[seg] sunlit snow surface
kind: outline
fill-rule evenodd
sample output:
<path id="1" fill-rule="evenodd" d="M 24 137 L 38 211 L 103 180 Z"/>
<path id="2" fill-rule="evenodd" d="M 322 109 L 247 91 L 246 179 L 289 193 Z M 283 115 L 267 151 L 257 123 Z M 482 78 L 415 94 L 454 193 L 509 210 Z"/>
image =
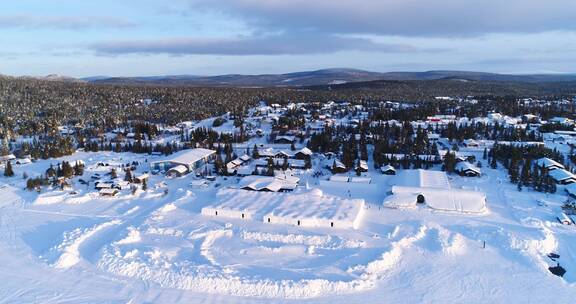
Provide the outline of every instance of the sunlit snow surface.
<path id="1" fill-rule="evenodd" d="M 167 180 L 162 176 L 153 176 L 149 183 L 149 191 L 132 194 L 127 189 L 115 198 L 102 198 L 90 187 L 76 185 L 77 194 L 55 190 L 39 194 L 23 191 L 24 181 L 19 177 L 0 179 L 0 269 L 3 279 L 0 283 L 0 302 L 13 303 L 186 303 L 209 302 L 264 303 L 296 300 L 313 303 L 376 303 L 469 302 L 480 303 L 540 302 L 568 303 L 576 297 L 576 228 L 558 224 L 555 220 L 560 204 L 565 198 L 561 188 L 556 195 L 545 195 L 526 190 L 519 192 L 508 183 L 504 172 L 484 167 L 486 175 L 480 178 L 449 177 L 452 188 L 486 192 L 488 212 L 476 215 L 439 212 L 424 206 L 408 210 L 384 209 L 381 204 L 394 183 L 392 177 L 371 172 L 375 187 L 322 183 L 312 177 L 302 176 L 304 182 L 322 191 L 299 189 L 296 195 L 302 194 L 333 196 L 348 200 L 365 199 L 362 220 L 356 229 L 305 227 L 289 224 L 269 224 L 264 221 L 203 216 L 200 210 L 218 201 L 218 192 L 236 183 L 236 178 L 221 179 L 202 189 L 190 188 L 190 177 Z M 97 161 L 124 163 L 128 160 L 144 160 L 144 156 L 107 153 L 77 153 L 66 160 L 84 159 L 88 165 L 85 176 L 110 170 L 93 166 Z M 56 160 L 50 160 L 14 167 L 17 173 L 39 174 Z M 564 278 L 553 276 L 546 268 L 557 263 L 545 256 L 551 252 L 561 254 L 559 261 L 568 271 Z"/>

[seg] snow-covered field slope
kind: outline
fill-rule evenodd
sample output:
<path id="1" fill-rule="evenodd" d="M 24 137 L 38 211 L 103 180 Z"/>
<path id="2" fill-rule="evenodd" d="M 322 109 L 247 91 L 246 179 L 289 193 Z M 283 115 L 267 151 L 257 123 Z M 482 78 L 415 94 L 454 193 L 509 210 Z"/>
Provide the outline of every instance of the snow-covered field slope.
<path id="1" fill-rule="evenodd" d="M 546 195 L 526 190 L 519 192 L 508 183 L 504 172 L 487 168 L 480 179 L 449 176 L 451 188 L 486 192 L 488 213 L 476 214 L 447 213 L 420 206 L 408 210 L 383 208 L 381 204 L 394 183 L 391 177 L 372 173 L 374 187 L 359 190 L 352 185 L 323 184 L 311 176 L 301 176 L 311 188 L 319 187 L 324 194 L 351 200 L 363 197 L 366 202 L 358 229 L 307 227 L 288 225 L 271 225 L 261 221 L 208 216 L 201 215 L 201 209 L 218 203 L 218 191 L 236 183 L 236 178 L 219 179 L 201 190 L 190 187 L 190 177 L 167 179 L 162 176 L 152 176 L 147 192 L 123 190 L 116 198 L 101 198 L 91 187 L 75 184 L 76 195 L 68 191 L 52 190 L 39 194 L 23 190 L 24 182 L 20 177 L 0 178 L 0 237 L 0 303 L 270 303 L 295 302 L 302 303 L 570 303 L 576 296 L 576 230 L 573 226 L 562 226 L 554 220 L 565 194 Z M 88 165 L 86 176 L 106 169 L 90 166 L 95 162 L 122 157 L 118 162 L 137 160 L 145 162 L 144 157 L 130 154 L 78 153 L 68 159 L 84 159 Z M 25 171 L 30 175 L 43 172 L 52 161 L 40 161 L 32 164 L 14 167 L 18 175 Z M 545 256 L 552 252 L 560 254 L 558 261 L 569 271 L 563 278 L 552 275 L 546 268 L 557 263 Z M 296 195 L 310 190 L 298 189 Z"/>

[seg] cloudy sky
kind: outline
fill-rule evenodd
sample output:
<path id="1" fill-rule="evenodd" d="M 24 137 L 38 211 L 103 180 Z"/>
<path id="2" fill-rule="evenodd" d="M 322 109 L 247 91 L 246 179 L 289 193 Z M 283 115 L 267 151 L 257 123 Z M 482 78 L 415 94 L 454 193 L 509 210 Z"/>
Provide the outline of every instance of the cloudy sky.
<path id="1" fill-rule="evenodd" d="M 58 74 L 79 77 L 97 75 L 123 76 L 180 74 L 211 75 L 233 73 L 251 74 L 288 72 L 339 67 L 357 68 L 375 71 L 418 71 L 439 69 L 483 71 L 509 73 L 559 73 L 576 72 L 576 0 L 529 1 L 525 0 L 169 0 L 106 0 L 90 1 L 68 0 L 19 0 L 0 2 L 0 74 L 19 75 L 37 75 Z"/>

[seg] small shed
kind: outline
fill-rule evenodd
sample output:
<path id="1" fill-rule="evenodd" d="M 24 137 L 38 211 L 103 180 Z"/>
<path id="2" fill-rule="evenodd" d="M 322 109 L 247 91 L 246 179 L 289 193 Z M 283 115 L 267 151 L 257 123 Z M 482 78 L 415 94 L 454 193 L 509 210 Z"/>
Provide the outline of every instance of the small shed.
<path id="1" fill-rule="evenodd" d="M 134 179 L 133 179 L 135 183 L 143 183 L 144 181 L 149 179 L 149 174 L 145 173 L 146 174 L 142 174 L 138 176 L 134 177 Z"/>
<path id="2" fill-rule="evenodd" d="M 385 165 L 387 166 L 382 166 L 380 169 L 382 174 L 389 175 L 396 175 L 396 171 L 394 167 L 390 165 Z"/>
<path id="3" fill-rule="evenodd" d="M 477 167 L 470 163 L 465 161 L 462 161 L 457 163 L 454 170 L 460 175 L 463 176 L 472 177 L 476 177 L 481 175 L 481 169 Z"/>
<path id="4" fill-rule="evenodd" d="M 360 160 L 358 165 L 356 169 L 360 171 L 361 172 L 367 172 L 369 169 L 367 162 L 364 160 Z"/>
<path id="5" fill-rule="evenodd" d="M 166 174 L 169 176 L 174 177 L 180 177 L 187 174 L 188 173 L 188 169 L 186 166 L 182 165 L 179 165 L 169 169 Z"/>
<path id="6" fill-rule="evenodd" d="M 99 195 L 101 196 L 105 196 L 112 197 L 116 196 L 119 192 L 117 189 L 107 188 L 99 190 Z"/>

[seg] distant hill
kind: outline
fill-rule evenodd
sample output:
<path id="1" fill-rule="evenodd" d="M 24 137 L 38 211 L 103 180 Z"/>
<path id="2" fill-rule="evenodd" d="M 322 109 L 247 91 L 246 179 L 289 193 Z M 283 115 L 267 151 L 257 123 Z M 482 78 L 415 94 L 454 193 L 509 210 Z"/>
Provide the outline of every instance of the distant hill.
<path id="1" fill-rule="evenodd" d="M 66 82 L 75 82 L 73 83 L 82 82 L 87 82 L 84 80 L 67 76 L 60 75 L 54 74 L 49 74 L 51 75 L 41 76 L 22 76 L 17 78 L 26 79 L 34 79 L 47 81 Z"/>
<path id="2" fill-rule="evenodd" d="M 235 74 L 212 76 L 178 75 L 143 77 L 119 77 L 92 79 L 88 78 L 83 79 L 93 83 L 106 84 L 136 84 L 140 85 L 145 84 L 187 86 L 220 86 L 243 87 L 283 87 L 334 84 L 382 79 L 382 73 L 371 72 L 352 69 L 325 69 L 323 70 L 311 71 L 282 74 L 245 75 Z"/>
<path id="3" fill-rule="evenodd" d="M 178 75 L 132 77 L 110 77 L 100 76 L 83 78 L 82 80 L 92 83 L 99 84 L 126 85 L 151 85 L 174 86 L 201 86 L 224 87 L 298 87 L 324 85 L 333 85 L 380 80 L 430 80 L 453 79 L 465 81 L 523 82 L 533 83 L 548 82 L 576 81 L 576 74 L 544 74 L 522 75 L 501 74 L 463 71 L 437 71 L 415 72 L 394 72 L 382 73 L 353 69 L 328 69 L 281 74 L 243 75 L 239 74 L 233 74 L 213 76 Z"/>

